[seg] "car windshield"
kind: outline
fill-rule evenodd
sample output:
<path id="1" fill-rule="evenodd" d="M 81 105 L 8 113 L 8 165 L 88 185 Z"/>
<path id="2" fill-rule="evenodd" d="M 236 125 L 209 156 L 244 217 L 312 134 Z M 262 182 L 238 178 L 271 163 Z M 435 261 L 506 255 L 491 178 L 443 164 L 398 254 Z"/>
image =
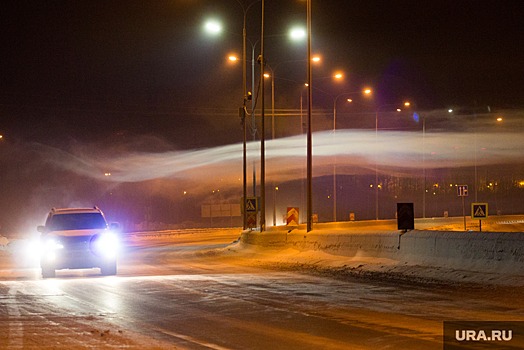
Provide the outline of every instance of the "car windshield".
<path id="1" fill-rule="evenodd" d="M 79 213 L 75 214 L 67 214 L 55 215 L 51 218 L 51 222 L 48 226 L 50 231 L 67 230 L 97 229 L 103 229 L 107 226 L 105 221 L 102 215 L 98 213 Z"/>

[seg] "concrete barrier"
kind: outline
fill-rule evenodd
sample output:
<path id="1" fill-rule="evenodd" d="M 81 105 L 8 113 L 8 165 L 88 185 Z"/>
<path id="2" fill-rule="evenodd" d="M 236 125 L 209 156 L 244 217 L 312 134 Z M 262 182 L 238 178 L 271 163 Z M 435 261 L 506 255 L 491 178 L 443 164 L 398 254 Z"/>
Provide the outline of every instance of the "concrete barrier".
<path id="1" fill-rule="evenodd" d="M 353 232 L 315 230 L 309 233 L 304 230 L 295 230 L 291 232 L 279 230 L 264 232 L 243 232 L 241 239 L 242 243 L 271 248 L 291 248 L 301 251 L 320 251 L 334 255 L 351 258 L 359 257 L 372 258 L 382 258 L 394 260 L 401 264 L 440 267 L 449 269 L 517 275 L 524 275 L 524 232 L 460 232 L 438 231 L 420 231 L 416 230 L 401 234 L 397 231 Z"/>

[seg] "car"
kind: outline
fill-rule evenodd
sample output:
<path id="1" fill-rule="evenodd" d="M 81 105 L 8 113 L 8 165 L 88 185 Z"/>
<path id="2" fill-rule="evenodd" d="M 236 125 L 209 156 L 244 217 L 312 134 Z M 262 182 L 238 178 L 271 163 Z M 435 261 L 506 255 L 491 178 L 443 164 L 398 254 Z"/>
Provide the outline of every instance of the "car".
<path id="1" fill-rule="evenodd" d="M 116 231 L 118 223 L 108 224 L 102 211 L 97 206 L 90 208 L 52 208 L 47 217 L 45 225 L 37 226 L 37 230 L 41 233 L 41 251 L 40 262 L 43 278 L 51 278 L 56 276 L 56 270 L 67 269 L 82 269 L 99 268 L 102 275 L 117 275 L 117 259 L 119 248 L 119 240 Z"/>

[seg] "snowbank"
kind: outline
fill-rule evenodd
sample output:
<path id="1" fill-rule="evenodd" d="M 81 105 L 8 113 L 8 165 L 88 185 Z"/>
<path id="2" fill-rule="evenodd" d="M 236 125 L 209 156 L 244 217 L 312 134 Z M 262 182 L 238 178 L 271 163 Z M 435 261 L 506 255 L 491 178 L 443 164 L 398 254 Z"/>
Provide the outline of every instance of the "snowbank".
<path id="1" fill-rule="evenodd" d="M 304 230 L 284 231 L 274 230 L 262 233 L 253 231 L 243 231 L 241 242 L 247 246 L 255 246 L 273 250 L 272 259 L 275 262 L 313 267 L 318 270 L 336 270 L 343 273 L 366 274 L 377 274 L 386 278 L 422 278 L 438 280 L 518 285 L 524 285 L 524 232 L 474 232 L 412 231 L 402 234 L 393 231 L 359 232 L 329 231 L 315 230 L 309 233 Z M 296 253 L 290 255 L 290 249 Z"/>
<path id="2" fill-rule="evenodd" d="M 9 241 L 6 237 L 2 236 L 0 236 L 0 250 L 4 250 L 5 249 L 9 242 Z"/>

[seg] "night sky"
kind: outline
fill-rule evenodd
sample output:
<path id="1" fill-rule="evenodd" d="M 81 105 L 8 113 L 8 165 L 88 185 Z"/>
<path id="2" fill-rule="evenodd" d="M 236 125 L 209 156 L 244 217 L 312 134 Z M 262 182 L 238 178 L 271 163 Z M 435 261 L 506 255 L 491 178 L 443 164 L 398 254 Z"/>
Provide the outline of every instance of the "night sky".
<path id="1" fill-rule="evenodd" d="M 242 69 L 226 60 L 228 53 L 241 54 L 243 12 L 239 2 L 246 7 L 254 2 L 249 0 L 123 0 L 25 1 L 2 1 L 0 8 L 0 167 L 2 190 L 0 225 L 25 205 L 45 211 L 65 192 L 69 198 L 81 198 L 98 186 L 99 179 L 84 181 L 82 176 L 57 177 L 51 158 L 67 157 L 82 165 L 102 157 L 124 156 L 129 152 L 160 152 L 200 149 L 242 143 L 242 130 L 237 110 L 242 104 Z M 382 106 L 395 106 L 408 99 L 420 113 L 453 107 L 472 111 L 521 110 L 524 106 L 524 53 L 522 49 L 524 8 L 521 0 L 473 1 L 459 0 L 377 1 L 312 0 L 313 53 L 322 55 L 321 65 L 313 67 L 313 109 L 330 110 L 333 96 L 367 86 L 374 90 L 372 99 L 360 100 L 356 95 L 352 113 L 364 113 L 361 128 L 374 128 L 374 112 Z M 291 43 L 286 34 L 293 25 L 306 25 L 306 1 L 265 1 L 265 60 L 275 71 L 276 109 L 298 111 L 306 79 L 306 43 Z M 254 44 L 256 57 L 260 48 L 260 2 L 256 2 L 247 13 L 248 63 L 248 84 L 251 91 L 251 50 Z M 225 31 L 218 38 L 204 34 L 203 21 L 212 17 L 223 21 Z M 329 116 L 314 123 L 314 132 L 329 129 Z M 343 82 L 333 82 L 331 76 L 335 70 L 344 71 Z M 270 108 L 270 84 L 266 82 L 266 108 Z M 297 134 L 281 127 L 276 137 Z M 110 191 L 105 188 L 99 199 Z M 255 81 L 259 80 L 258 64 Z"/>
<path id="2" fill-rule="evenodd" d="M 164 137 L 179 148 L 191 148 L 238 141 L 240 136 L 236 109 L 242 102 L 240 65 L 233 67 L 226 65 L 225 56 L 231 51 L 241 54 L 242 9 L 235 0 L 211 1 L 96 1 L 85 1 L 10 1 L 2 3 L 1 20 L 0 92 L 1 132 L 12 138 L 21 138 L 56 144 L 56 138 L 87 141 L 120 135 L 151 134 Z M 419 109 L 445 108 L 449 106 L 489 105 L 508 108 L 522 107 L 524 79 L 524 52 L 521 47 L 524 36 L 523 7 L 521 1 L 313 1 L 313 53 L 320 53 L 323 59 L 322 66 L 313 72 L 313 83 L 332 94 L 368 83 L 376 91 L 374 104 L 397 103 L 404 99 L 415 100 Z M 277 100 L 282 101 L 280 108 L 297 108 L 297 104 L 284 95 L 295 88 L 288 81 L 305 81 L 305 44 L 290 43 L 284 35 L 293 24 L 305 24 L 305 1 L 266 1 L 266 61 L 278 68 L 276 72 Z M 260 7 L 257 3 L 248 12 L 248 40 L 257 42 L 260 29 Z M 202 30 L 204 20 L 210 17 L 224 20 L 225 32 L 220 38 L 205 37 Z M 345 87 L 335 86 L 326 78 L 335 68 L 346 72 Z M 321 94 L 314 99 L 317 108 L 329 108 L 329 102 Z"/>

